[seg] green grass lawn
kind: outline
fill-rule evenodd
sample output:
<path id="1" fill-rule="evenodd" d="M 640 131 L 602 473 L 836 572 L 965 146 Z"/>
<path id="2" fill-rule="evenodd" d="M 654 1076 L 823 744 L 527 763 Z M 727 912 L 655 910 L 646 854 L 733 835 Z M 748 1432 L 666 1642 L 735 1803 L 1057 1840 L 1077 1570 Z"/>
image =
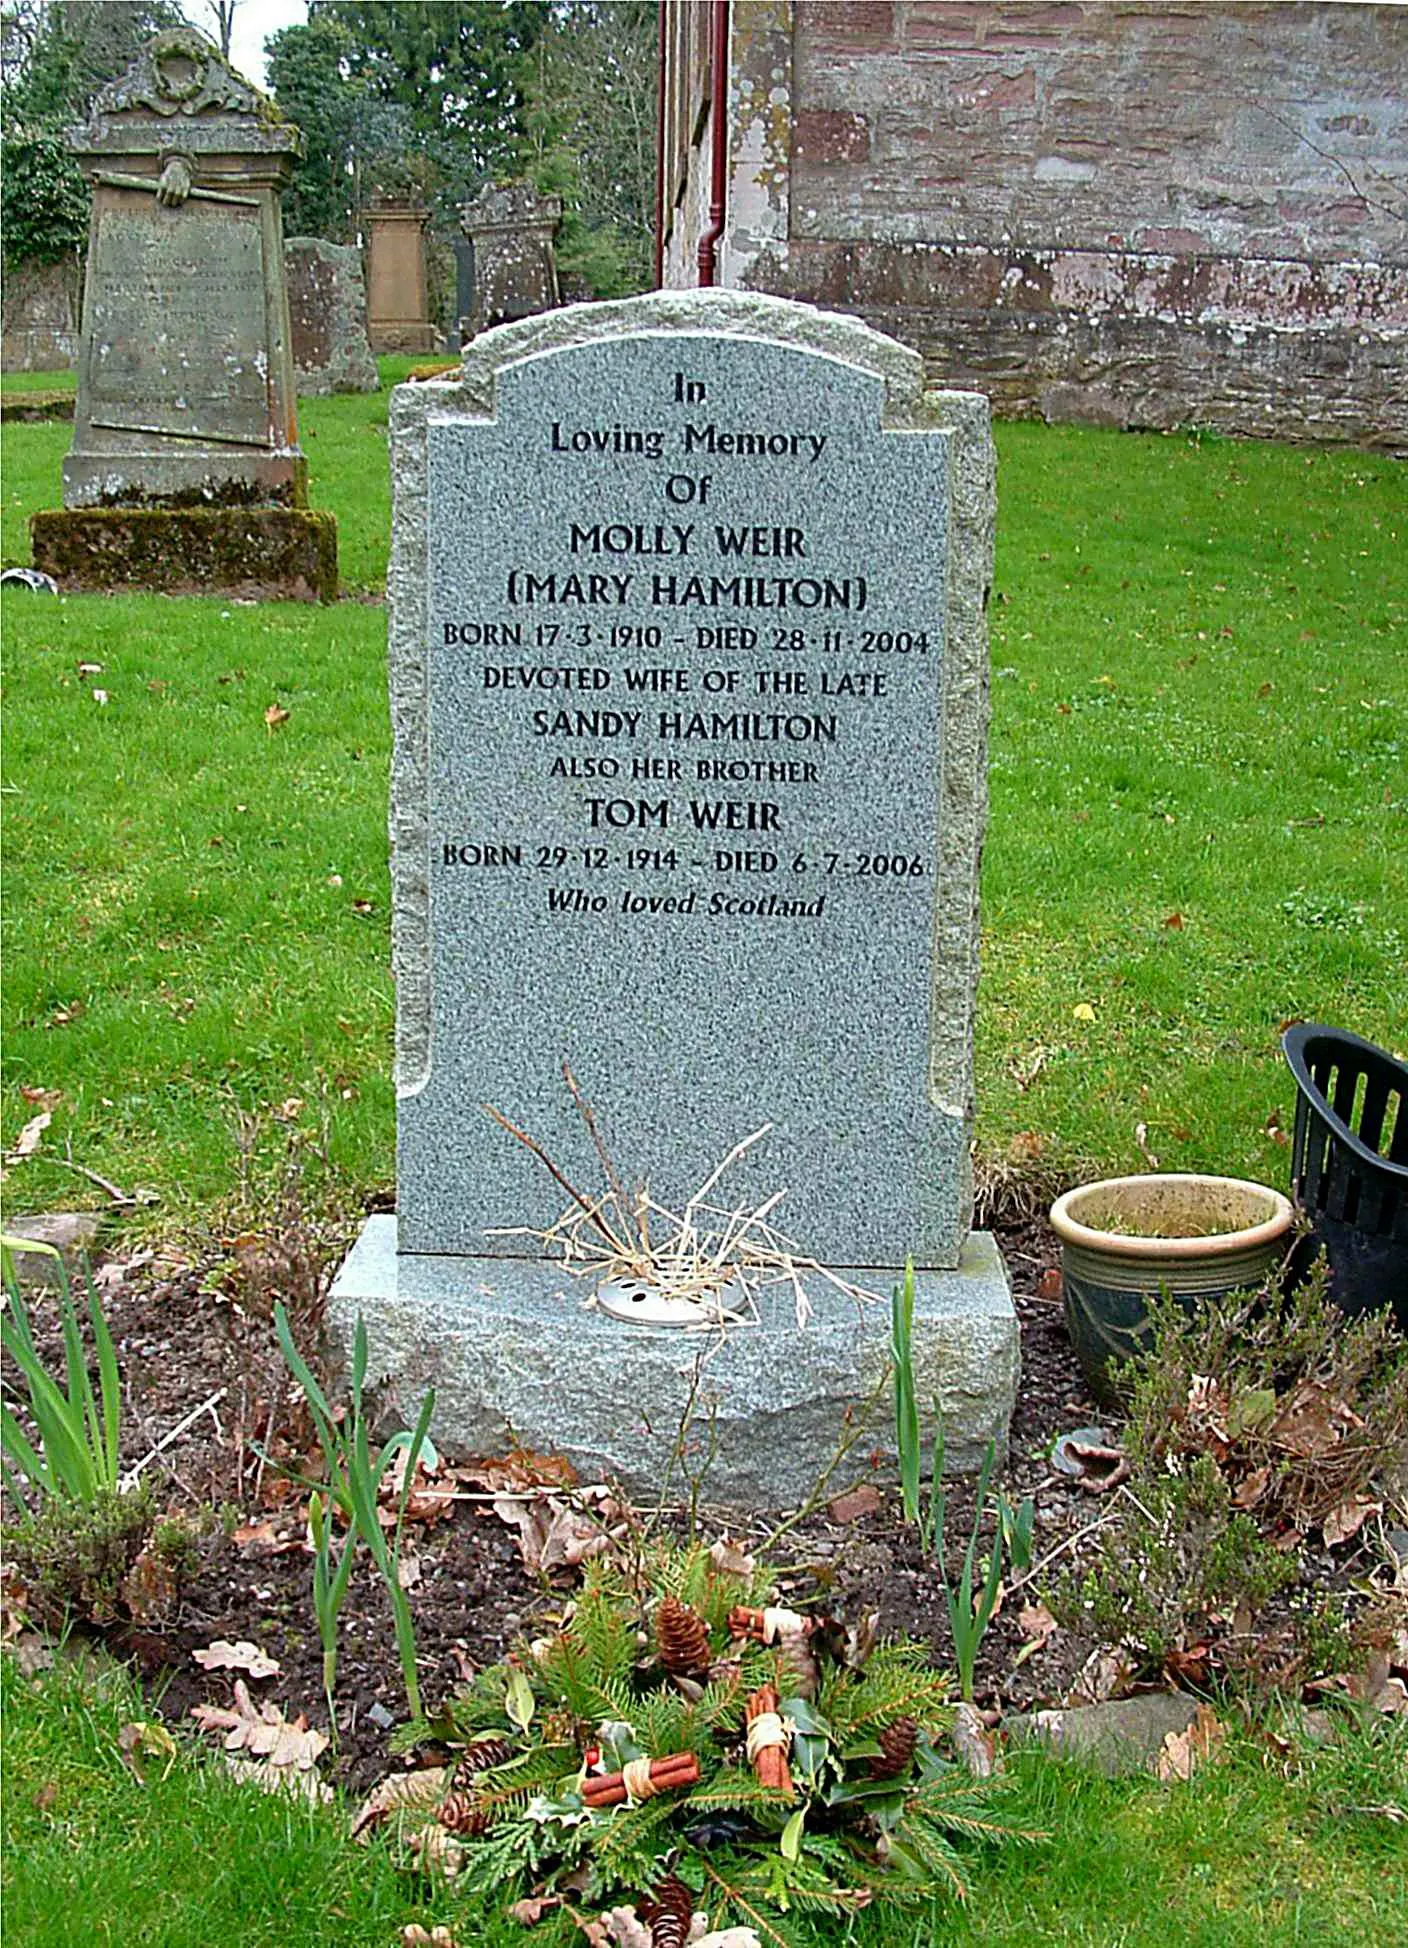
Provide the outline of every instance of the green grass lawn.
<path id="1" fill-rule="evenodd" d="M 1384 1720 L 1362 1725 L 1345 1714 L 1328 1744 L 1280 1746 L 1264 1727 L 1230 1734 L 1224 1757 L 1184 1784 L 1162 1785 L 1146 1777 L 1112 1783 L 1073 1765 L 1024 1754 L 1014 1762 L 1004 1815 L 1052 1836 L 1044 1845 L 965 1851 L 973 1892 L 964 1908 L 948 1901 L 909 1922 L 878 1913 L 815 1928 L 817 1942 L 900 1948 L 932 1943 L 1102 1948 L 1258 1948 L 1391 1942 L 1408 1936 L 1404 1827 L 1392 1819 L 1408 1768 L 1408 1733 Z M 560 1948 L 583 1937 L 553 1918 L 533 1934 L 482 1910 L 470 1889 L 436 1891 L 398 1872 L 381 1845 L 348 1846 L 342 1811 L 297 1805 L 232 1782 L 217 1761 L 184 1751 L 165 1779 L 161 1760 L 147 1760 L 144 1786 L 122 1766 L 118 1730 L 147 1710 L 124 1674 L 102 1663 L 63 1663 L 34 1683 L 22 1679 L 9 1655 L 1 1659 L 6 1727 L 3 1810 L 6 1948 L 212 1948 L 392 1948 L 406 1922 L 454 1924 L 462 1948 L 533 1943 Z"/>
<path id="2" fill-rule="evenodd" d="M 1323 1018 L 1400 1049 L 1408 1042 L 1402 967 L 1408 947 L 1405 508 L 1403 468 L 1356 452 L 1013 424 L 998 428 L 1000 509 L 978 1060 L 980 1145 L 1053 1181 L 1078 1171 L 1146 1168 L 1136 1131 L 1165 1168 L 1215 1168 L 1285 1185 L 1293 1090 L 1278 1050 L 1286 1017 Z M 316 503 L 337 513 L 346 600 L 331 608 L 150 597 L 4 597 L 6 1025 L 3 1136 L 8 1146 L 34 1111 L 22 1088 L 60 1092 L 43 1146 L 7 1187 L 12 1206 L 97 1201 L 57 1158 L 160 1193 L 156 1222 L 175 1222 L 226 1197 L 236 1179 L 240 1118 L 259 1117 L 270 1156 L 291 1127 L 325 1134 L 330 1188 L 348 1214 L 393 1183 L 384 612 L 365 598 L 380 588 L 389 533 L 384 393 L 304 402 L 300 419 Z M 6 426 L 2 554 L 25 561 L 28 512 L 55 504 L 69 425 Z M 388 379 L 416 361 L 382 361 Z"/>

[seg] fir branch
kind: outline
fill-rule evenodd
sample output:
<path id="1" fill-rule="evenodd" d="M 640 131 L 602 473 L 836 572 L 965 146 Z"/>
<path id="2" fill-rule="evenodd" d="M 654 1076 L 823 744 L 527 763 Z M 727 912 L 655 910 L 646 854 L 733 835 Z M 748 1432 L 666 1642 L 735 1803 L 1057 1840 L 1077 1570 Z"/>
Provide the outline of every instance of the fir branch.
<path id="1" fill-rule="evenodd" d="M 707 1878 L 717 1886 L 728 1906 L 747 1916 L 749 1922 L 764 1939 L 779 1948 L 796 1948 L 795 1939 L 779 1931 L 743 1894 L 738 1888 L 723 1878 L 710 1859 L 702 1859 L 700 1863 Z"/>

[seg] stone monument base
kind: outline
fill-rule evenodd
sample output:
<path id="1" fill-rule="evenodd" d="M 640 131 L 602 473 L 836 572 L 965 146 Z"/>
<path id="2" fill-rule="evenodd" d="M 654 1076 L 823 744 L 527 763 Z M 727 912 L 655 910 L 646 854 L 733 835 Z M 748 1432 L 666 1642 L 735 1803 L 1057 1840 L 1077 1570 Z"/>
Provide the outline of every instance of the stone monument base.
<path id="1" fill-rule="evenodd" d="M 337 530 L 334 516 L 301 508 L 106 508 L 45 510 L 30 517 L 34 566 L 53 577 L 64 591 L 148 590 L 169 594 L 199 594 L 218 591 L 261 598 L 332 602 L 337 596 Z"/>
<path id="2" fill-rule="evenodd" d="M 858 1306 L 815 1277 L 807 1282 L 814 1317 L 799 1330 L 789 1287 L 771 1286 L 760 1296 L 761 1324 L 732 1328 L 725 1336 L 623 1323 L 582 1304 L 591 1286 L 542 1261 L 397 1253 L 397 1218 L 385 1214 L 370 1218 L 332 1287 L 329 1318 L 336 1351 L 347 1360 L 359 1314 L 368 1326 L 371 1381 L 391 1383 L 398 1412 L 410 1420 L 426 1386 L 437 1389 L 432 1437 L 451 1454 L 500 1454 L 513 1438 L 538 1451 L 568 1454 L 585 1480 L 614 1479 L 637 1496 L 658 1494 L 677 1439 L 699 1359 L 705 1354 L 689 1436 L 692 1468 L 715 1443 L 702 1492 L 706 1503 L 784 1510 L 805 1501 L 841 1436 L 847 1411 L 876 1394 L 864 1436 L 832 1485 L 839 1490 L 873 1452 L 894 1453 L 892 1405 L 882 1380 L 889 1358 L 889 1303 Z M 955 1270 L 917 1273 L 912 1353 L 922 1420 L 937 1400 L 944 1417 L 947 1467 L 955 1473 L 975 1470 L 989 1441 L 1005 1442 L 1019 1374 L 1019 1334 L 1006 1271 L 991 1233 L 973 1233 Z M 854 1282 L 888 1294 L 893 1274 L 856 1272 Z"/>
<path id="3" fill-rule="evenodd" d="M 374 356 L 399 355 L 420 355 L 442 351 L 444 347 L 444 334 L 432 324 L 413 322 L 404 324 L 373 320 L 369 326 L 369 339 Z"/>

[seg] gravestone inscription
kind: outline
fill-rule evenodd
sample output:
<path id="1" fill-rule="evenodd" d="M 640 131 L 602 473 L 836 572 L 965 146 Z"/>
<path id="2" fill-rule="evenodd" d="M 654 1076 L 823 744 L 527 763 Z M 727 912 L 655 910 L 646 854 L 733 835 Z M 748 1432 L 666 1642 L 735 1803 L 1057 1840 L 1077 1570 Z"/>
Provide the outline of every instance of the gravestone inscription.
<path id="1" fill-rule="evenodd" d="M 969 1233 L 972 1034 L 993 498 L 986 402 L 971 394 L 923 394 L 918 359 L 865 327 L 777 300 L 692 292 L 567 310 L 488 333 L 467 348 L 463 381 L 402 389 L 392 410 L 397 499 L 391 582 L 395 951 L 398 986 L 398 1219 L 374 1221 L 337 1285 L 338 1316 L 366 1310 L 388 1365 L 421 1365 L 457 1278 L 480 1398 L 454 1388 L 459 1429 L 499 1412 L 525 1438 L 605 1452 L 611 1416 L 625 1422 L 611 1464 L 641 1479 L 640 1400 L 666 1438 L 680 1340 L 582 1316 L 557 1267 L 522 1265 L 525 1242 L 496 1228 L 549 1225 L 562 1200 L 534 1157 L 483 1112 L 495 1104 L 580 1182 L 594 1172 L 590 1141 L 562 1083 L 565 1060 L 591 1101 L 623 1176 L 676 1208 L 745 1135 L 773 1127 L 729 1172 L 726 1202 L 752 1207 L 786 1186 L 778 1221 L 809 1257 L 884 1277 L 911 1256 L 926 1271 L 917 1344 L 967 1406 L 959 1448 L 1004 1431 L 1015 1377 L 1015 1322 L 996 1251 Z M 742 1348 L 719 1451 L 734 1488 L 780 1502 L 800 1486 L 821 1414 L 860 1396 L 888 1324 L 823 1306 L 783 1353 L 774 1324 Z M 572 1323 L 573 1411 L 522 1397 L 522 1340 Z M 588 1335 L 606 1332 L 601 1358 L 630 1382 L 586 1387 Z M 768 1400 L 767 1460 L 749 1431 L 769 1369 L 783 1399 Z"/>

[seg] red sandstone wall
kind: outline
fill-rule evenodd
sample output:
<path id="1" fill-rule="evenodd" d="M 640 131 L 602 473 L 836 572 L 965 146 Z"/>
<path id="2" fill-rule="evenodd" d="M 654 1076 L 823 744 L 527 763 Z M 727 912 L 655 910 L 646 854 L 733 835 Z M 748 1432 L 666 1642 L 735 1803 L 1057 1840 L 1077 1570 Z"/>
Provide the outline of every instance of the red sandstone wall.
<path id="1" fill-rule="evenodd" d="M 1408 7 L 1283 0 L 1281 4 L 1007 4 L 997 0 L 734 0 L 732 244 L 724 259 L 727 280 L 854 311 L 921 348 L 934 377 L 987 390 L 1001 411 L 1154 426 L 1199 422 L 1237 431 L 1408 445 Z M 791 65 L 777 57 L 784 17 Z"/>

